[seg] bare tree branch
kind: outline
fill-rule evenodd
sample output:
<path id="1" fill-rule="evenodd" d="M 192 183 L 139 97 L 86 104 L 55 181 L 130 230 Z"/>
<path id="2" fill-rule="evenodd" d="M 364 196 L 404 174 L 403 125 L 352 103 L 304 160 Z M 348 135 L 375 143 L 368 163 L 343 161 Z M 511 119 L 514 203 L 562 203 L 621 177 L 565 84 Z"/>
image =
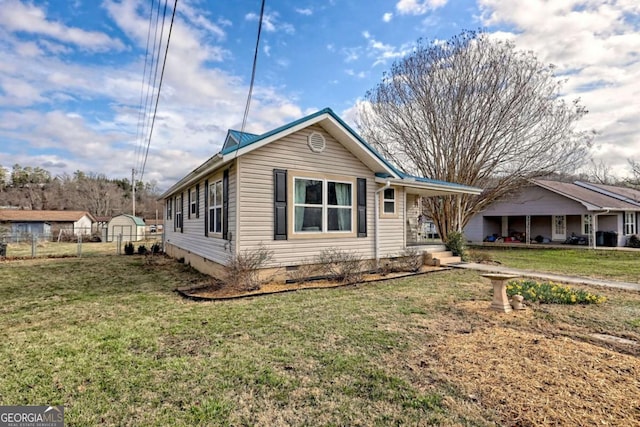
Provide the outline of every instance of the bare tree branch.
<path id="1" fill-rule="evenodd" d="M 541 64 L 531 52 L 516 51 L 513 43 L 493 40 L 483 33 L 465 32 L 445 43 L 435 42 L 427 44 L 420 40 L 413 53 L 394 64 L 378 85 L 367 93 L 359 109 L 358 124 L 363 136 L 404 171 L 436 179 L 485 188 L 482 196 L 462 196 L 462 224 L 458 224 L 457 201 L 452 197 L 427 200 L 427 212 L 434 220 L 444 237 L 449 231 L 465 225 L 471 217 L 494 201 L 511 195 L 530 179 L 573 170 L 582 163 L 591 140 L 591 133 L 575 131 L 575 123 L 587 113 L 578 100 L 568 103 L 560 97 L 562 84 L 554 74 L 554 67 Z"/>

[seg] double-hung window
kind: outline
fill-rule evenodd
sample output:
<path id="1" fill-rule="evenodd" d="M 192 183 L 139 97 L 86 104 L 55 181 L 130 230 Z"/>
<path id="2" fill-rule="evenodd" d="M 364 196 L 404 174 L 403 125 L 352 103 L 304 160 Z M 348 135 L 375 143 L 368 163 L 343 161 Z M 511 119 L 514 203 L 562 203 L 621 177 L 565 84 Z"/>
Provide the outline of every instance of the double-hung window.
<path id="1" fill-rule="evenodd" d="M 584 214 L 582 217 L 582 234 L 585 235 L 590 235 L 592 232 L 592 220 L 593 216 L 589 214 Z"/>
<path id="2" fill-rule="evenodd" d="M 396 212 L 396 205 L 395 188 L 386 188 L 383 192 L 383 214 L 394 215 Z"/>
<path id="3" fill-rule="evenodd" d="M 166 219 L 172 219 L 172 205 L 173 199 L 166 199 Z"/>
<path id="4" fill-rule="evenodd" d="M 208 211 L 209 219 L 208 221 L 210 233 L 222 233 L 223 189 L 222 179 L 213 183 L 209 187 L 209 206 Z"/>
<path id="5" fill-rule="evenodd" d="M 182 198 L 182 196 L 177 196 L 175 200 L 176 200 L 175 205 L 176 227 L 178 228 L 183 228 L 182 207 L 183 203 Z"/>
<path id="6" fill-rule="evenodd" d="M 197 211 L 197 193 L 195 188 L 191 190 L 190 197 L 190 214 L 192 215 L 196 215 Z"/>
<path id="7" fill-rule="evenodd" d="M 636 216 L 635 212 L 624 212 L 624 234 L 627 235 L 632 235 L 636 234 L 636 225 L 635 216 Z"/>
<path id="8" fill-rule="evenodd" d="M 352 220 L 353 216 L 353 183 L 327 179 L 307 178 L 301 178 L 295 177 L 293 181 L 294 185 L 293 194 L 294 203 L 293 214 L 293 233 L 329 233 L 352 232 L 353 228 Z"/>

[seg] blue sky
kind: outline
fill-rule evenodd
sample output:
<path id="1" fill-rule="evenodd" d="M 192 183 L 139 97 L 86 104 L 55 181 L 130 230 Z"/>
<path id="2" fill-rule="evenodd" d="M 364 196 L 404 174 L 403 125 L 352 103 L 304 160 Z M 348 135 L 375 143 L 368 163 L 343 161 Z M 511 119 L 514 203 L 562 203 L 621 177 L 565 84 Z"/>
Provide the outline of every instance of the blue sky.
<path id="1" fill-rule="evenodd" d="M 512 39 L 520 49 L 533 50 L 542 61 L 555 64 L 561 77 L 568 79 L 563 92 L 568 99 L 580 98 L 590 112 L 579 127 L 598 131 L 593 150 L 594 159 L 605 161 L 617 175 L 625 175 L 628 158 L 640 160 L 640 3 L 635 0 L 584 1 L 424 0 L 354 1 L 267 0 L 253 98 L 246 131 L 261 133 L 327 106 L 353 124 L 357 104 L 395 60 L 409 52 L 418 38 L 445 40 L 465 29 L 484 29 L 495 37 Z M 13 164 L 44 167 L 55 175 L 82 170 L 119 178 L 130 178 L 131 168 L 141 168 L 139 118 L 150 0 L 60 0 L 40 1 L 0 0 L 0 165 L 10 169 Z M 163 190 L 219 150 L 228 128 L 240 129 L 248 91 L 260 6 L 260 0 L 209 1 L 201 0 L 179 0 L 159 106 L 143 179 L 156 182 Z"/>

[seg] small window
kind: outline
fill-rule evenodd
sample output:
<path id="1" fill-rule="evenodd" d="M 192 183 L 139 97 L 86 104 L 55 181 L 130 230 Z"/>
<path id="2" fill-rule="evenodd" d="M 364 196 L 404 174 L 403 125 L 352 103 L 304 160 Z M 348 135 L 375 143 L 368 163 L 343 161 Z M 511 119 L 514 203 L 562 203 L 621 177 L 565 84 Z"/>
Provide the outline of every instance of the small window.
<path id="1" fill-rule="evenodd" d="M 176 217 L 176 226 L 177 228 L 181 228 L 183 227 L 182 208 L 183 203 L 182 202 L 182 196 L 177 196 L 176 199 L 175 215 Z"/>
<path id="2" fill-rule="evenodd" d="M 591 235 L 592 231 L 592 215 L 588 214 L 586 214 L 582 216 L 582 234 L 585 235 Z"/>
<path id="3" fill-rule="evenodd" d="M 209 233 L 222 233 L 222 215 L 223 193 L 222 179 L 209 186 Z"/>
<path id="4" fill-rule="evenodd" d="M 624 215 L 624 234 L 627 235 L 632 235 L 636 234 L 636 225 L 635 216 L 636 216 L 635 212 L 625 212 Z"/>
<path id="5" fill-rule="evenodd" d="M 395 190 L 394 188 L 388 188 L 383 191 L 383 213 L 386 214 L 392 215 L 396 213 L 396 209 Z"/>
<path id="6" fill-rule="evenodd" d="M 166 219 L 172 219 L 172 204 L 173 200 L 171 199 L 167 199 L 166 202 Z"/>
<path id="7" fill-rule="evenodd" d="M 192 189 L 191 191 L 190 202 L 191 202 L 190 209 L 190 213 L 193 215 L 195 215 L 197 211 L 197 193 L 195 189 Z"/>

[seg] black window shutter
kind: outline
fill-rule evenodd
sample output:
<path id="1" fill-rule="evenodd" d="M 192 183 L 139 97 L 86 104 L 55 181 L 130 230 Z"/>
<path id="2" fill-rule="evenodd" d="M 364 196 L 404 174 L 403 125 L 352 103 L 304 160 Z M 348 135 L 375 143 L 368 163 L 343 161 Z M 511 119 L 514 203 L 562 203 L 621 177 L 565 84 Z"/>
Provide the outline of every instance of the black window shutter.
<path id="1" fill-rule="evenodd" d="M 172 202 L 174 210 L 173 215 L 174 219 L 173 224 L 174 222 L 174 233 L 177 229 L 177 223 L 178 219 L 177 210 L 177 197 L 172 198 Z"/>
<path id="2" fill-rule="evenodd" d="M 198 184 L 196 184 L 196 202 L 195 200 L 196 208 L 195 217 L 198 218 L 199 218 L 200 206 L 200 185 Z"/>
<path id="3" fill-rule="evenodd" d="M 357 181 L 357 237 L 367 237 L 366 203 L 367 199 L 366 188 L 366 179 L 362 178 L 358 178 Z"/>
<path id="4" fill-rule="evenodd" d="M 287 171 L 285 170 L 273 169 L 274 181 L 274 240 L 287 240 Z"/>
<path id="5" fill-rule="evenodd" d="M 204 235 L 207 236 L 209 231 L 208 224 L 208 216 L 209 218 L 208 209 L 209 200 L 208 202 L 209 192 L 209 184 L 208 180 L 205 180 L 204 187 Z"/>
<path id="6" fill-rule="evenodd" d="M 223 173 L 223 203 L 222 210 L 223 208 L 222 229 L 223 239 L 228 239 L 229 209 L 229 169 L 225 169 Z"/>
<path id="7" fill-rule="evenodd" d="M 191 191 L 189 190 L 187 191 L 188 197 L 187 209 L 188 213 L 188 219 L 191 219 Z"/>
<path id="8" fill-rule="evenodd" d="M 180 223 L 179 225 L 181 233 L 185 232 L 184 231 L 184 192 L 182 192 L 180 198 L 181 208 L 181 212 Z"/>

